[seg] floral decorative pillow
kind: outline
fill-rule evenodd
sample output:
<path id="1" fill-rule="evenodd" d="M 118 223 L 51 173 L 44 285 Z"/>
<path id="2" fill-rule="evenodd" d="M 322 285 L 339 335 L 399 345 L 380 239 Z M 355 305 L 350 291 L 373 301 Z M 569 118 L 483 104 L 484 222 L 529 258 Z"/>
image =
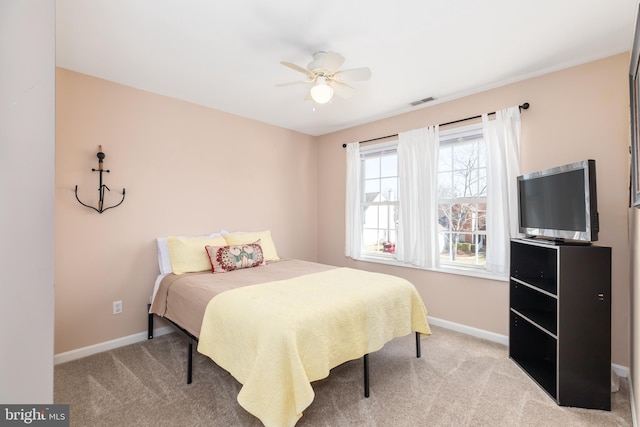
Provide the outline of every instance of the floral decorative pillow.
<path id="1" fill-rule="evenodd" d="M 270 230 L 259 232 L 236 232 L 223 234 L 227 245 L 240 245 L 259 241 L 266 261 L 268 262 L 273 261 L 278 261 L 279 259 L 273 238 Z"/>
<path id="2" fill-rule="evenodd" d="M 222 273 L 244 268 L 250 268 L 260 266 L 266 264 L 262 248 L 259 242 L 239 245 L 221 246 L 205 246 L 211 265 L 213 273 Z"/>

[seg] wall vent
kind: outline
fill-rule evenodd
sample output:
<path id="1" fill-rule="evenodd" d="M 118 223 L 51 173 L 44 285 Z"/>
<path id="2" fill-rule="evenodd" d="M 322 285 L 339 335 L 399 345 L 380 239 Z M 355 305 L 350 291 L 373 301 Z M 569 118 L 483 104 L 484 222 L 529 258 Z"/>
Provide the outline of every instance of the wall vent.
<path id="1" fill-rule="evenodd" d="M 435 100 L 435 98 L 433 97 L 426 97 L 428 98 L 421 99 L 410 103 L 411 106 L 417 106 L 421 104 L 429 102 Z"/>

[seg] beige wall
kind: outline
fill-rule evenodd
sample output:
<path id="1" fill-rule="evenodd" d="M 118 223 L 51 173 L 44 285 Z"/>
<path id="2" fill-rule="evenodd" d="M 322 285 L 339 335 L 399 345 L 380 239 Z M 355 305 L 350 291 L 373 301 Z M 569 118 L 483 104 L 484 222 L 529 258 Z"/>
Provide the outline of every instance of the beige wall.
<path id="1" fill-rule="evenodd" d="M 627 221 L 629 160 L 629 108 L 627 78 L 628 54 L 621 54 L 584 65 L 534 78 L 376 122 L 320 137 L 318 166 L 320 177 L 318 191 L 319 244 L 318 257 L 319 262 L 391 273 L 410 279 L 419 288 L 431 316 L 508 336 L 508 283 L 406 268 L 393 267 L 348 260 L 344 256 L 344 219 L 345 155 L 342 143 L 367 139 L 454 120 L 529 102 L 532 107 L 522 113 L 521 171 L 524 173 L 589 158 L 595 159 L 597 164 L 598 196 L 601 230 L 598 245 L 613 247 L 612 292 L 612 362 L 629 367 L 630 290 L 629 285 L 629 253 Z"/>
<path id="2" fill-rule="evenodd" d="M 56 283 L 55 352 L 59 353 L 146 331 L 146 306 L 158 272 L 155 238 L 159 236 L 207 234 L 224 228 L 230 231 L 255 231 L 271 229 L 279 254 L 310 260 L 317 259 L 317 152 L 315 139 L 305 135 L 58 68 L 56 78 L 56 128 L 55 275 Z M 119 202 L 122 188 L 127 190 L 123 205 L 100 214 L 82 206 L 75 200 L 74 185 L 79 185 L 79 196 L 85 203 L 97 206 L 98 174 L 90 171 L 97 166 L 96 151 L 101 143 L 106 156 L 104 182 L 112 191 L 106 193 L 106 204 Z M 116 300 L 123 300 L 124 314 L 112 315 L 112 303 Z M 35 255 L 42 249 L 35 246 L 31 249 Z"/>
<path id="3" fill-rule="evenodd" d="M 417 285 L 432 316 L 507 336 L 508 332 L 508 287 L 506 282 L 352 261 L 344 258 L 344 143 L 454 120 L 527 102 L 532 106 L 522 114 L 522 173 L 588 158 L 596 159 L 601 230 L 599 245 L 613 247 L 612 307 L 612 362 L 629 367 L 630 299 L 627 206 L 629 123 L 627 84 L 628 55 L 622 54 L 605 59 L 316 138 L 64 70 L 57 69 L 56 228 L 56 354 L 144 331 L 146 326 L 145 306 L 157 271 L 155 237 L 163 235 L 208 233 L 221 229 L 271 229 L 281 254 L 333 264 L 391 273 L 407 278 Z M 76 203 L 72 189 L 77 183 L 82 201 L 95 203 L 97 182 L 95 151 L 101 143 L 106 154 L 105 167 L 113 171 L 104 178 L 111 191 L 107 193 L 107 203 L 116 201 L 123 186 L 128 194 L 123 205 L 100 215 Z M 124 314 L 111 315 L 111 302 L 123 299 Z"/>

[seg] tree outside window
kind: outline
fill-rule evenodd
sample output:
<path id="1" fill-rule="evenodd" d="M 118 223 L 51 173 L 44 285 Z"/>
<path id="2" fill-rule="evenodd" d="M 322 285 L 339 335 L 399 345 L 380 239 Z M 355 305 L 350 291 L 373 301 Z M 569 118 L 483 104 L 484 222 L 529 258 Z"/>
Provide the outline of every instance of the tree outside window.
<path id="1" fill-rule="evenodd" d="M 476 136 L 466 138 L 462 141 L 457 139 L 441 141 L 439 155 L 438 182 L 438 222 L 441 258 L 442 263 L 473 265 L 483 266 L 485 262 L 486 246 L 486 187 L 487 183 L 485 149 L 481 130 Z"/>

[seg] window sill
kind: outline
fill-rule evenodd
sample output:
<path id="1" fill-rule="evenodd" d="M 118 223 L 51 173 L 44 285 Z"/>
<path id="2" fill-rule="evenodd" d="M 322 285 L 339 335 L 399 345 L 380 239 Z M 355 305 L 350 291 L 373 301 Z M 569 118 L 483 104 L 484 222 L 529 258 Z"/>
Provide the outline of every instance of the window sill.
<path id="1" fill-rule="evenodd" d="M 391 258 L 374 257 L 370 256 L 362 256 L 354 260 L 365 262 L 368 262 L 393 266 L 397 267 L 417 269 L 419 270 L 439 272 L 441 273 L 458 275 L 481 278 L 485 279 L 508 282 L 509 278 L 508 275 L 502 275 L 484 270 L 472 268 L 445 266 L 440 266 L 436 268 L 425 268 L 419 267 L 409 264 L 403 263 Z"/>

